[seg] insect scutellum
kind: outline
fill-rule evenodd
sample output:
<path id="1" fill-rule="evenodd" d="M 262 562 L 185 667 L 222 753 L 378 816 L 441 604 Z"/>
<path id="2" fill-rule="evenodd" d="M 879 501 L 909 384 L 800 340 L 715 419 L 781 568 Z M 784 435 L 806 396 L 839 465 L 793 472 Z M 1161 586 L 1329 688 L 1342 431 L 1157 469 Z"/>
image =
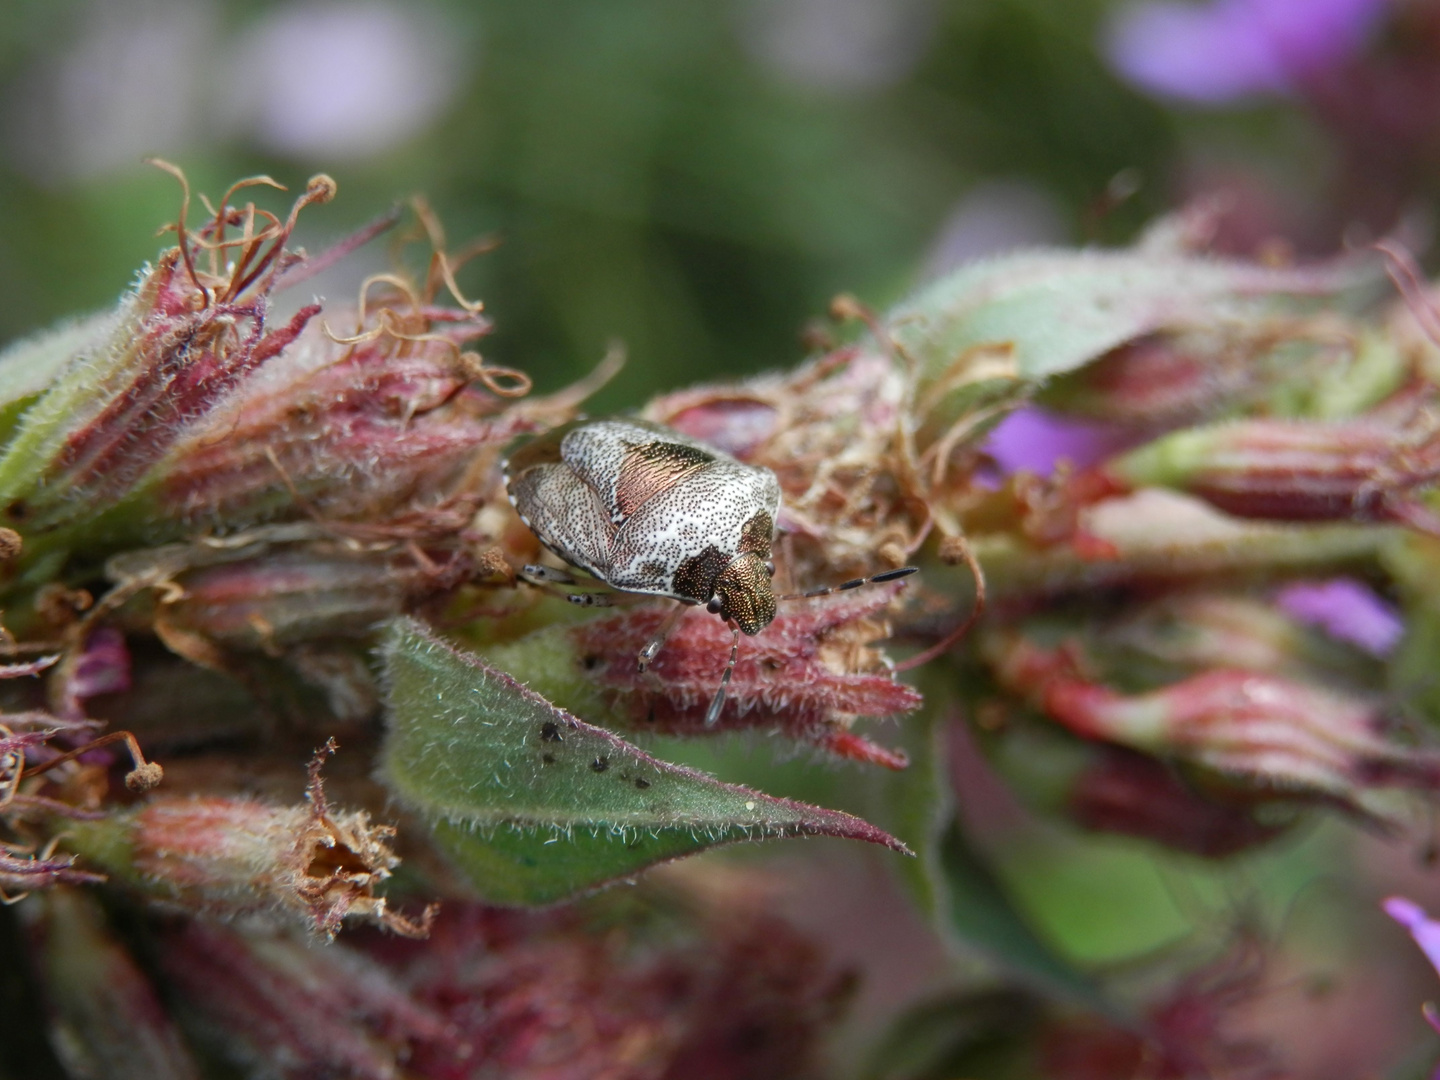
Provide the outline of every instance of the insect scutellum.
<path id="1" fill-rule="evenodd" d="M 773 543 L 780 502 L 780 486 L 772 470 L 740 462 L 722 451 L 657 424 L 635 419 L 573 421 L 525 443 L 502 464 L 510 503 L 544 546 L 564 561 L 620 592 L 671 598 L 679 602 L 636 658 L 639 669 L 644 672 L 689 607 L 703 605 L 733 630 L 730 654 L 705 720 L 707 726 L 717 722 L 738 656 L 740 634 L 757 635 L 775 619 L 778 602 L 813 597 L 904 577 L 917 569 L 906 567 L 804 593 L 777 597 L 773 588 Z M 524 567 L 521 578 L 542 588 L 579 583 L 567 572 L 533 565 Z M 603 593 L 568 594 L 573 602 L 604 607 L 610 602 Z"/>

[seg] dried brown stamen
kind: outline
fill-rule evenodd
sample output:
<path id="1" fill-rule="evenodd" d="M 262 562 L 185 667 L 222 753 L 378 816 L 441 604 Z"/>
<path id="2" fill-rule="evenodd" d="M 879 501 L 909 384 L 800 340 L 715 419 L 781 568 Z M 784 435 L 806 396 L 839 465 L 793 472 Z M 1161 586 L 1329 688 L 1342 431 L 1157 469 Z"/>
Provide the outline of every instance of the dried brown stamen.
<path id="1" fill-rule="evenodd" d="M 123 742 L 131 757 L 134 767 L 125 777 L 126 786 L 137 793 L 151 790 L 163 780 L 163 769 L 158 762 L 146 761 L 136 738 L 130 731 L 117 731 L 109 733 L 46 762 L 30 767 L 20 774 L 19 780 L 42 774 L 82 755 L 117 742 Z"/>

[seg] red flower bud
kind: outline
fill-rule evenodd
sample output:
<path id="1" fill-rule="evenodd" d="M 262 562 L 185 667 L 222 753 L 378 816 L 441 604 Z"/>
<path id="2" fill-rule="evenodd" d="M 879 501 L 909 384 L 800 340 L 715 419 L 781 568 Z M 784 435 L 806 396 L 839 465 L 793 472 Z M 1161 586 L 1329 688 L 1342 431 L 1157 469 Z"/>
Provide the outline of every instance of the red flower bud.
<path id="1" fill-rule="evenodd" d="M 27 902 L 23 909 L 36 950 L 35 959 L 50 1020 L 51 1042 L 71 1076 L 154 1078 L 158 1080 L 198 1080 L 200 1073 L 152 984 L 108 926 L 99 902 L 82 890 L 57 888 Z"/>
<path id="2" fill-rule="evenodd" d="M 1440 519 L 1420 501 L 1418 493 L 1440 478 L 1440 431 L 1426 406 L 1430 395 L 1425 387 L 1407 390 L 1366 415 L 1339 421 L 1250 419 L 1178 432 L 1117 458 L 1103 467 L 1105 474 L 1130 487 L 1150 485 L 1173 487 L 1194 494 L 1235 516 L 1287 521 L 1395 522 L 1440 536 Z"/>
<path id="3" fill-rule="evenodd" d="M 1392 743 L 1382 735 L 1381 717 L 1373 706 L 1341 694 L 1280 677 L 1235 670 L 1213 670 L 1148 693 L 1126 695 L 1082 676 L 1075 648 L 1044 649 L 1016 634 L 992 639 L 987 656 L 999 683 L 1077 734 L 1192 762 L 1278 789 L 1328 795 L 1353 805 L 1365 788 L 1392 785 L 1432 788 L 1440 783 L 1440 756 Z"/>
<path id="4" fill-rule="evenodd" d="M 402 1065 L 416 1043 L 432 1042 L 447 1046 L 454 1041 L 444 1019 L 409 995 L 383 968 L 346 946 L 309 943 L 284 934 L 239 931 L 198 919 L 164 927 L 159 936 L 159 967 L 177 999 L 185 1002 L 187 1013 L 231 1061 L 254 1074 L 299 1079 L 322 1076 L 343 1076 L 361 1080 L 394 1080 L 409 1073 Z"/>
<path id="5" fill-rule="evenodd" d="M 474 506 L 445 514 L 446 502 L 480 447 L 498 446 L 535 425 L 518 412 L 504 413 L 502 396 L 467 387 L 475 378 L 495 376 L 475 355 L 460 352 L 460 344 L 487 331 L 490 323 L 478 314 L 454 322 L 455 313 L 418 304 L 408 317 L 415 325 L 402 332 L 390 306 L 354 319 L 370 325 L 358 341 L 336 338 L 328 326 L 348 321 L 344 314 L 308 328 L 285 353 L 186 434 L 160 468 L 160 504 L 165 514 L 210 524 L 250 524 L 287 507 L 293 517 L 296 502 L 327 518 L 358 518 L 375 526 L 413 503 L 438 516 L 452 533 L 465 524 Z M 387 300 L 400 308 L 411 302 L 398 295 Z"/>
<path id="6" fill-rule="evenodd" d="M 1079 773 L 1067 795 L 1066 808 L 1075 821 L 1087 829 L 1147 838 L 1172 848 L 1215 859 L 1257 846 L 1277 836 L 1290 825 L 1290 818 L 1274 821 L 1257 818 L 1255 800 L 1242 790 L 1216 790 L 1220 785 L 1211 785 L 1203 790 L 1191 785 L 1170 765 L 1140 753 L 1111 745 Z"/>
<path id="7" fill-rule="evenodd" d="M 189 655 L 185 641 L 196 639 L 229 647 L 275 649 L 323 636 L 364 636 L 382 619 L 411 609 L 469 579 L 475 565 L 464 552 L 437 552 L 434 561 L 419 550 L 392 544 L 357 546 L 312 539 L 308 544 L 279 545 L 259 556 L 168 575 L 158 597 L 155 621 L 157 633 L 183 655 Z M 165 549 L 155 553 L 137 552 L 111 563 L 122 581 L 140 577 L 147 554 L 160 566 Z"/>

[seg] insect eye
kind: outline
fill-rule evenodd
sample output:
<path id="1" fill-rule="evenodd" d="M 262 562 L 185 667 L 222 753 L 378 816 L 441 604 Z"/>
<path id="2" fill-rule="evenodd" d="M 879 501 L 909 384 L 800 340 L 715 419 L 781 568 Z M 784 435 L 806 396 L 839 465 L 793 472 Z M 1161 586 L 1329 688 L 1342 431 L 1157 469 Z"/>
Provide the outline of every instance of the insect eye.
<path id="1" fill-rule="evenodd" d="M 765 566 L 768 575 L 773 578 L 776 569 L 773 561 L 766 561 Z"/>
<path id="2" fill-rule="evenodd" d="M 710 598 L 706 605 L 707 611 L 713 614 L 720 614 L 722 607 L 722 599 L 717 595 Z"/>

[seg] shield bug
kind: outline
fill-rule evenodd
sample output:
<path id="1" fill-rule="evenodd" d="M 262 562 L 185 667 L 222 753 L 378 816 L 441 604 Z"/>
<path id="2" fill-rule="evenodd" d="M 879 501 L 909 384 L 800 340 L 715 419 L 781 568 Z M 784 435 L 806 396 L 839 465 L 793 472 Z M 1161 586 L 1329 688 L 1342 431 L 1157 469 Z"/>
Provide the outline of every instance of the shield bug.
<path id="1" fill-rule="evenodd" d="M 779 601 L 809 597 L 903 577 L 917 568 L 907 567 L 792 596 L 774 595 L 772 548 L 781 495 L 778 480 L 770 469 L 748 465 L 713 447 L 659 425 L 636 419 L 575 420 L 521 445 L 502 465 L 508 497 L 523 521 L 552 553 L 617 591 L 675 599 L 680 603 L 637 657 L 643 671 L 689 606 L 703 605 L 733 628 L 731 653 L 705 721 L 710 725 L 718 718 L 736 660 L 740 633 L 757 635 L 774 619 Z M 521 576 L 537 585 L 577 585 L 569 574 L 542 566 L 526 566 Z M 576 604 L 605 604 L 601 594 L 568 594 Z"/>

